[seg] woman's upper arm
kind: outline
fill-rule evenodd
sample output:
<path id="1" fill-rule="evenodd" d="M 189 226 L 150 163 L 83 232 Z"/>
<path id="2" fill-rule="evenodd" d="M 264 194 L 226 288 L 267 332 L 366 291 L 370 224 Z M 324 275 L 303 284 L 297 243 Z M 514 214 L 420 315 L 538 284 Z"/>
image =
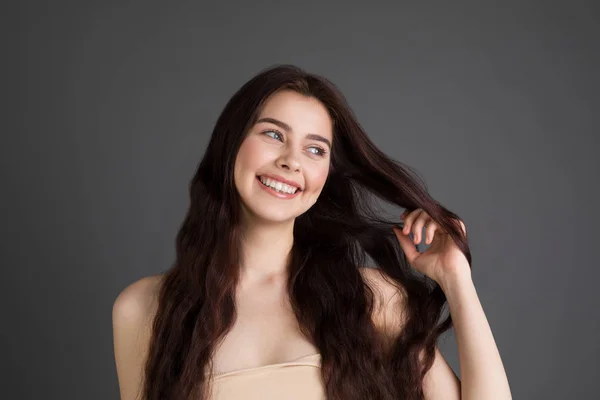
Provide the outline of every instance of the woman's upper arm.
<path id="1" fill-rule="evenodd" d="M 127 286 L 118 296 L 114 302 L 112 312 L 114 354 L 121 400 L 134 400 L 141 399 L 141 394 L 145 362 L 147 357 L 152 323 L 156 307 L 156 301 L 155 297 L 158 280 L 157 276 L 143 278 Z"/>
<path id="2" fill-rule="evenodd" d="M 436 346 L 434 362 L 424 377 L 423 382 L 424 400 L 431 400 L 444 399 L 453 400 L 460 400 L 461 396 L 461 384 L 459 379 Z"/>

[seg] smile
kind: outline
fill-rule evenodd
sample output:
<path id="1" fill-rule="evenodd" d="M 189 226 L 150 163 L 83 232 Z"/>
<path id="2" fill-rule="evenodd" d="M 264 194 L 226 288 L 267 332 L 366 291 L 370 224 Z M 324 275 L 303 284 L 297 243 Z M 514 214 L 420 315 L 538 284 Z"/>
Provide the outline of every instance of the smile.
<path id="1" fill-rule="evenodd" d="M 290 186 L 281 182 L 276 181 L 269 178 L 265 178 L 257 176 L 257 180 L 262 188 L 269 193 L 276 197 L 286 199 L 290 199 L 295 197 L 302 191 L 297 188 Z"/>

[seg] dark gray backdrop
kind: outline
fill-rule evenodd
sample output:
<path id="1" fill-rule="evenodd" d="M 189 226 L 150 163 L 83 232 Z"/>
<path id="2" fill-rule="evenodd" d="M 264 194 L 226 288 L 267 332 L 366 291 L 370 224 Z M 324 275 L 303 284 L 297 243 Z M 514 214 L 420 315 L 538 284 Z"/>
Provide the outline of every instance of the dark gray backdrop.
<path id="1" fill-rule="evenodd" d="M 112 348 L 111 307 L 119 291 L 136 279 L 168 269 L 174 257 L 174 238 L 187 206 L 187 184 L 201 158 L 217 116 L 232 93 L 257 71 L 275 63 L 293 63 L 328 77 L 340 86 L 372 139 L 391 156 L 417 168 L 435 197 L 463 218 L 469 230 L 475 283 L 506 367 L 515 399 L 598 399 L 599 385 L 598 236 L 598 160 L 600 37 L 598 1 L 436 2 L 384 2 L 365 5 L 252 1 L 208 6 L 198 2 L 151 5 L 147 2 L 54 2 L 39 4 L 23 2 L 4 14 L 6 83 L 1 155 L 2 177 L 2 322 L 2 399 L 107 399 L 119 396 Z M 441 349 L 458 373 L 458 362 L 454 335 L 445 336 Z"/>

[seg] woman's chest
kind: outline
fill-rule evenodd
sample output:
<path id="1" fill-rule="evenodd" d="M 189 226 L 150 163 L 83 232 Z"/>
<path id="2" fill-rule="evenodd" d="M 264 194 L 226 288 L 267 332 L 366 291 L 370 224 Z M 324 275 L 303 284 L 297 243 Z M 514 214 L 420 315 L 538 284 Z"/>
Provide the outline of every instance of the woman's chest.
<path id="1" fill-rule="evenodd" d="M 268 296 L 260 298 L 241 299 L 237 305 L 237 316 L 232 328 L 216 348 L 213 357 L 213 372 L 216 374 L 282 363 L 297 359 L 301 357 L 318 353 L 318 351 L 308 338 L 304 337 L 300 331 L 296 318 L 288 302 L 284 298 L 268 300 Z"/>

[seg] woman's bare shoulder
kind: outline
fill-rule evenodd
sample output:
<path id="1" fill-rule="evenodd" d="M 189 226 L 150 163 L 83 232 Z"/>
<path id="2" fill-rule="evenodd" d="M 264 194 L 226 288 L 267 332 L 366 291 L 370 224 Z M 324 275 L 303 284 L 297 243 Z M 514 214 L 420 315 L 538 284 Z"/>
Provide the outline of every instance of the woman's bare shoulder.
<path id="1" fill-rule="evenodd" d="M 392 298 L 403 297 L 404 293 L 401 287 L 398 287 L 398 284 L 381 269 L 376 267 L 360 267 L 359 270 L 363 278 L 367 284 L 376 294 L 380 294 L 386 302 L 391 300 Z"/>
<path id="2" fill-rule="evenodd" d="M 395 337 L 400 332 L 404 325 L 405 317 L 404 312 L 406 304 L 404 290 L 396 284 L 394 280 L 390 277 L 382 270 L 376 267 L 360 267 L 359 270 L 365 282 L 374 293 L 375 297 L 373 315 L 373 321 L 376 327 L 387 334 L 391 337 Z"/>
<path id="3" fill-rule="evenodd" d="M 158 297 L 158 292 L 164 276 L 164 274 L 159 274 L 144 277 L 135 281 L 124 288 L 118 295 L 113 304 L 113 316 L 119 323 L 123 320 L 127 320 L 131 323 L 152 319 L 156 310 Z"/>

